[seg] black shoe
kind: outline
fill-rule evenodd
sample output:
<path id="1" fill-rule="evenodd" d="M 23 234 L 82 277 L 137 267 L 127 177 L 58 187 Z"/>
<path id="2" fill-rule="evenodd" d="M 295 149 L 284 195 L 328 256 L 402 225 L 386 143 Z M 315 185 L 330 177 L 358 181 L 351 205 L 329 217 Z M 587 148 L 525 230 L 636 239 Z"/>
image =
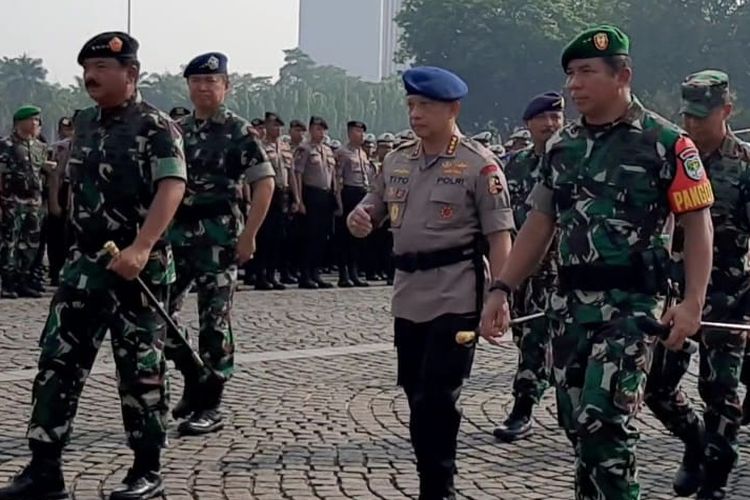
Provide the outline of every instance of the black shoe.
<path id="1" fill-rule="evenodd" d="M 280 282 L 274 279 L 274 280 L 269 281 L 273 289 L 273 290 L 280 291 L 286 290 L 286 286 Z"/>
<path id="2" fill-rule="evenodd" d="M 298 283 L 297 279 L 296 279 L 288 274 L 282 274 L 280 278 L 280 282 L 283 284 L 288 285 L 293 285 Z"/>
<path id="3" fill-rule="evenodd" d="M 380 276 L 379 276 L 375 274 L 367 274 L 365 278 L 366 278 L 367 281 L 379 281 L 381 280 Z"/>
<path id="4" fill-rule="evenodd" d="M 689 497 L 696 493 L 703 482 L 704 474 L 702 463 L 703 454 L 702 449 L 697 449 L 693 446 L 686 446 L 683 456 L 681 464 L 677 471 L 673 480 L 673 488 L 678 497 Z"/>
<path id="5" fill-rule="evenodd" d="M 340 288 L 351 288 L 355 286 L 353 282 L 347 279 L 339 279 L 337 286 Z"/>
<path id="6" fill-rule="evenodd" d="M 705 478 L 704 461 L 705 433 L 705 427 L 702 419 L 698 419 L 684 434 L 680 436 L 685 443 L 685 447 L 682 460 L 673 480 L 673 489 L 678 496 L 686 497 L 691 496 L 696 493 L 701 486 Z"/>
<path id="7" fill-rule="evenodd" d="M 368 282 L 360 280 L 359 277 L 356 277 L 351 280 L 351 281 L 355 287 L 368 287 L 370 286 Z"/>
<path id="8" fill-rule="evenodd" d="M 314 281 L 320 289 L 329 289 L 334 288 L 334 285 L 325 281 L 321 278 L 317 277 L 319 278 L 314 279 Z"/>
<path id="9" fill-rule="evenodd" d="M 309 279 L 301 278 L 298 284 L 298 285 L 300 289 L 317 289 L 319 288 L 317 283 L 316 282 Z"/>
<path id="10" fill-rule="evenodd" d="M 745 396 L 742 407 L 743 409 L 743 415 L 741 425 L 746 425 L 750 424 L 750 390 Z"/>
<path id="11" fill-rule="evenodd" d="M 41 292 L 47 291 L 43 283 L 43 280 L 35 280 L 31 282 L 30 281 L 29 288 Z"/>
<path id="12" fill-rule="evenodd" d="M 19 286 L 17 291 L 18 297 L 29 298 L 42 298 L 42 293 L 31 286 L 25 284 Z"/>
<path id="13" fill-rule="evenodd" d="M 721 500 L 726 498 L 726 493 L 725 488 L 721 487 L 716 488 L 705 486 L 701 488 L 696 497 L 697 500 Z"/>
<path id="14" fill-rule="evenodd" d="M 267 281 L 263 280 L 256 280 L 255 285 L 255 290 L 258 291 L 269 291 L 274 289 L 273 285 Z"/>
<path id="15" fill-rule="evenodd" d="M 161 476 L 158 472 L 137 472 L 133 469 L 130 469 L 123 481 L 123 485 L 113 490 L 109 497 L 110 500 L 142 500 L 160 497 L 164 497 L 164 489 Z"/>
<path id="16" fill-rule="evenodd" d="M 209 409 L 194 412 L 188 420 L 181 423 L 178 428 L 179 435 L 203 435 L 221 430 L 224 426 L 222 416 L 218 409 Z"/>
<path id="17" fill-rule="evenodd" d="M 24 470 L 15 477 L 11 483 L 0 489 L 0 500 L 68 500 L 69 496 L 65 489 L 62 471 L 58 462 L 40 461 L 36 463 L 32 461 Z"/>
<path id="18" fill-rule="evenodd" d="M 534 403 L 530 398 L 519 398 L 515 400 L 514 406 L 511 412 L 504 422 L 493 431 L 493 435 L 498 439 L 504 442 L 508 443 L 522 439 L 533 433 L 531 416 Z"/>
<path id="19" fill-rule="evenodd" d="M 18 298 L 18 295 L 15 289 L 11 288 L 5 289 L 7 288 L 3 288 L 1 293 L 0 294 L 0 298 L 7 299 L 14 299 Z"/>

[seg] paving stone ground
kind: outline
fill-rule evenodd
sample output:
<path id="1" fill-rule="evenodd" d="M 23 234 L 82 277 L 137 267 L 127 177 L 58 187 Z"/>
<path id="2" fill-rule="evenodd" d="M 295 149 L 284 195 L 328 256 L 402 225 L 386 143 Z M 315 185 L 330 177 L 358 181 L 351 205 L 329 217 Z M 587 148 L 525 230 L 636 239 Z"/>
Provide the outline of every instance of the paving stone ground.
<path id="1" fill-rule="evenodd" d="M 391 343 L 388 288 L 376 287 L 364 290 L 259 292 L 241 291 L 236 296 L 234 324 L 238 345 L 238 369 L 226 392 L 226 429 L 209 437 L 179 438 L 170 430 L 170 447 L 165 451 L 164 471 L 169 499 L 383 499 L 416 498 L 417 482 L 407 428 L 408 412 L 402 392 L 395 386 L 395 356 Z M 535 412 L 536 434 L 528 440 L 510 446 L 496 443 L 491 433 L 511 406 L 510 388 L 516 353 L 511 343 L 496 349 L 481 344 L 472 376 L 461 399 L 465 414 L 460 434 L 458 487 L 461 499 L 572 499 L 572 460 L 568 442 L 556 426 L 554 396 L 550 390 Z M 72 441 L 65 454 L 65 478 L 76 500 L 102 499 L 122 479 L 132 459 L 124 444 L 110 348 L 105 345 L 84 391 Z M 38 300 L 0 301 L 0 482 L 5 482 L 25 464 L 28 454 L 24 437 L 39 337 L 49 298 Z M 671 475 L 682 453 L 679 443 L 665 432 L 646 410 L 638 421 L 643 434 L 639 450 L 644 499 L 671 499 Z M 730 499 L 750 499 L 750 467 L 742 463 L 732 477 Z M 193 301 L 183 315 L 194 330 L 198 323 Z M 181 391 L 181 379 L 173 377 L 172 392 L 176 401 Z M 745 454 L 750 440 L 747 429 L 740 436 Z M 695 376 L 687 378 L 691 395 L 695 397 Z"/>

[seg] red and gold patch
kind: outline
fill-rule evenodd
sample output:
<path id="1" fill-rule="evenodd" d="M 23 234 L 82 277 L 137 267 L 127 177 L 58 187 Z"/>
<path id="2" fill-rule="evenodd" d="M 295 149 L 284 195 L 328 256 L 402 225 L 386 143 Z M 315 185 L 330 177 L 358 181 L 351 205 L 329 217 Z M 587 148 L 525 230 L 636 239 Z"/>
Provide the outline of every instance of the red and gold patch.
<path id="1" fill-rule="evenodd" d="M 449 220 L 453 218 L 454 214 L 454 210 L 452 205 L 445 205 L 441 207 L 440 212 L 440 219 L 443 220 Z"/>
<path id="2" fill-rule="evenodd" d="M 495 175 L 491 175 L 488 177 L 488 181 L 489 193 L 492 195 L 496 195 L 502 192 L 503 188 L 502 183 L 499 176 Z"/>
<path id="3" fill-rule="evenodd" d="M 675 146 L 676 167 L 675 176 L 668 192 L 669 203 L 673 213 L 680 214 L 709 207 L 714 203 L 714 197 L 710 181 L 705 172 L 697 149 L 692 140 L 686 137 L 680 137 Z"/>

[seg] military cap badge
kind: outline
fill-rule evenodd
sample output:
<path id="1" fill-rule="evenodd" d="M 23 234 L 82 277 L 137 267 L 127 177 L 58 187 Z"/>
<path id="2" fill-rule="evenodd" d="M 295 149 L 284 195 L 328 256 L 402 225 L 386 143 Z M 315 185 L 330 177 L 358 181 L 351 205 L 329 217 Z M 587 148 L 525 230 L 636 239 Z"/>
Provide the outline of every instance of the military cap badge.
<path id="1" fill-rule="evenodd" d="M 220 63 L 217 57 L 215 56 L 210 56 L 206 63 L 206 67 L 211 70 L 214 71 L 218 69 Z"/>
<path id="2" fill-rule="evenodd" d="M 109 41 L 108 45 L 110 49 L 113 53 L 120 53 L 122 50 L 123 46 L 123 42 L 119 37 L 115 36 Z"/>
<path id="3" fill-rule="evenodd" d="M 594 45 L 598 50 L 602 51 L 606 50 L 609 46 L 609 38 L 606 32 L 600 32 L 594 35 L 593 40 Z"/>

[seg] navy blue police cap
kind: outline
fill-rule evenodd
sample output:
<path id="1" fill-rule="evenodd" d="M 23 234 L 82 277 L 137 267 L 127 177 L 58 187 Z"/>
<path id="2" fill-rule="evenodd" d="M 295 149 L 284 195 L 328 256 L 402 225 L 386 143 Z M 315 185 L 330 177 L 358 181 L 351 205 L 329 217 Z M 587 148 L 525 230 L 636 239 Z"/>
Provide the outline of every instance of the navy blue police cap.
<path id="1" fill-rule="evenodd" d="M 228 59 L 226 55 L 218 52 L 211 52 L 197 56 L 189 62 L 184 71 L 183 76 L 187 78 L 193 75 L 208 75 L 217 74 L 224 75 L 228 74 Z"/>
<path id="2" fill-rule="evenodd" d="M 564 97 L 559 93 L 550 91 L 536 96 L 531 100 L 524 111 L 522 119 L 525 121 L 529 120 L 540 114 L 547 112 L 559 112 L 564 110 L 565 104 Z"/>
<path id="3" fill-rule="evenodd" d="M 420 95 L 436 101 L 449 102 L 457 101 L 468 95 L 468 85 L 457 75 L 445 69 L 436 67 L 425 66 L 412 68 L 404 72 L 402 78 L 407 95 Z"/>

